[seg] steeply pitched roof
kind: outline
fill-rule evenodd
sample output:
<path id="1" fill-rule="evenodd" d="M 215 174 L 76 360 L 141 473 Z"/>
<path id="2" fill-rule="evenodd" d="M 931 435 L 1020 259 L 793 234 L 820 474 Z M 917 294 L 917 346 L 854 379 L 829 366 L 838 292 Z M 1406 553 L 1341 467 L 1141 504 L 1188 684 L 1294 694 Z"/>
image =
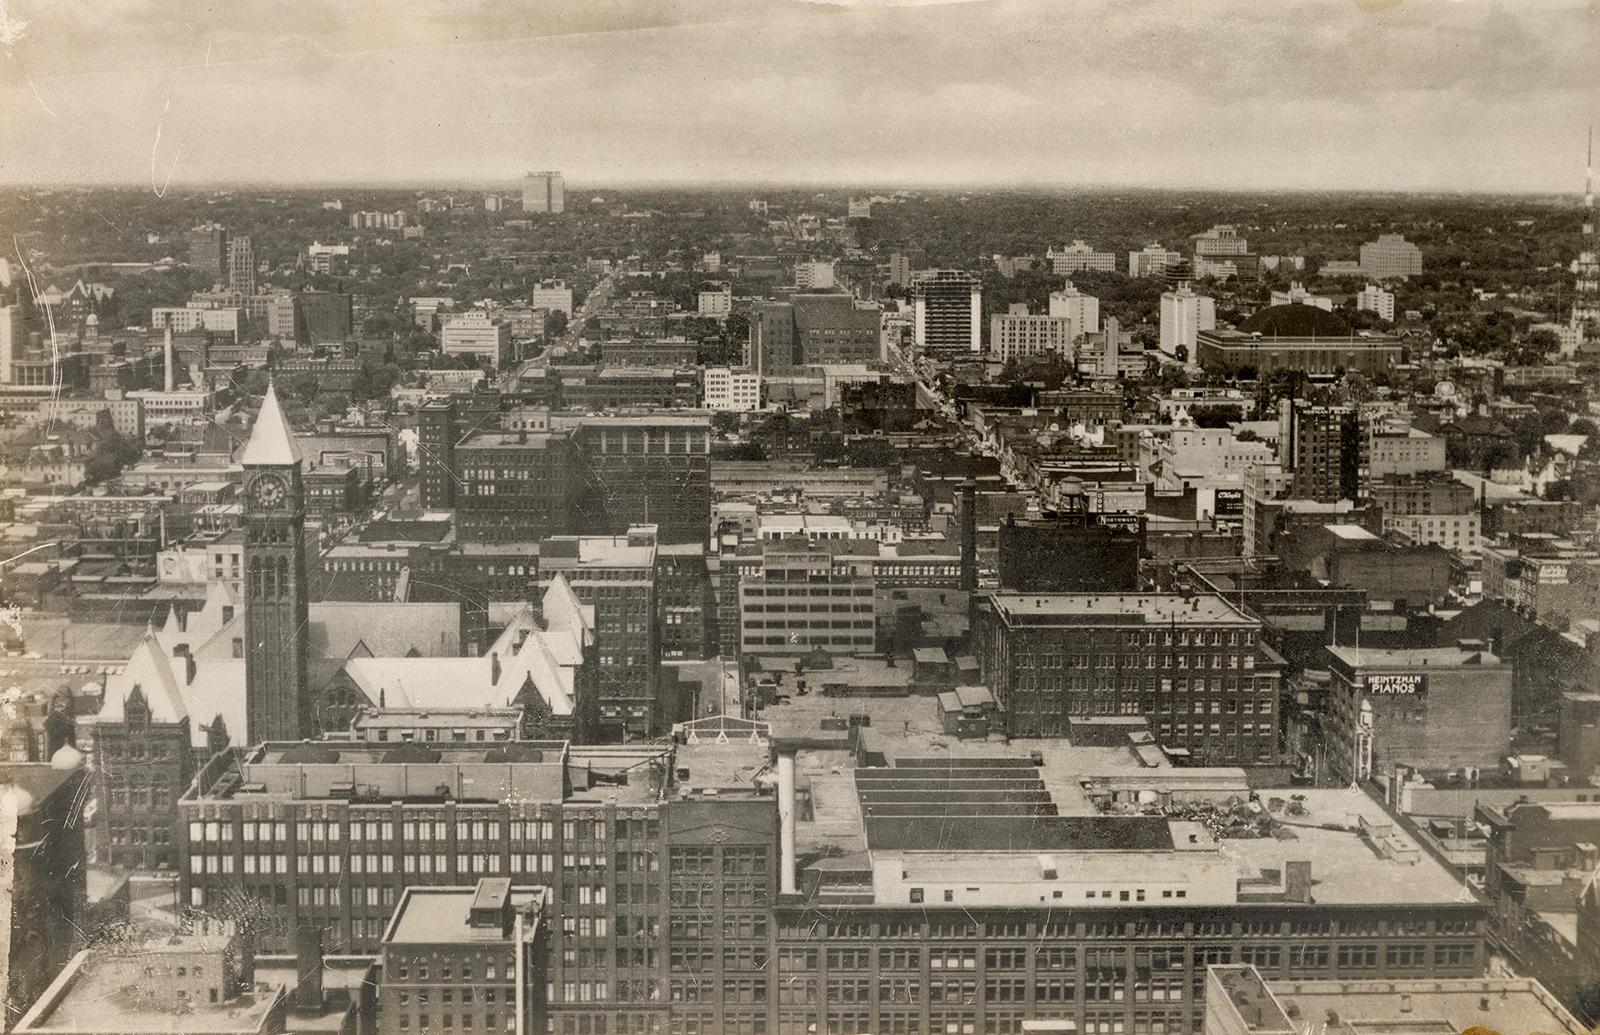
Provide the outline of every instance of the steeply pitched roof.
<path id="1" fill-rule="evenodd" d="M 244 465 L 283 465 L 296 463 L 298 459 L 294 449 L 292 432 L 279 404 L 274 385 L 269 382 L 261 409 L 252 428 L 250 437 L 240 457 L 240 463 Z"/>
<path id="2" fill-rule="evenodd" d="M 188 712 L 170 661 L 155 633 L 147 632 L 136 648 L 123 671 L 108 678 L 103 701 L 98 718 L 104 721 L 119 722 L 126 718 L 125 705 L 129 696 L 137 689 L 143 696 L 149 712 L 150 721 L 158 723 L 174 723 L 182 720 Z"/>

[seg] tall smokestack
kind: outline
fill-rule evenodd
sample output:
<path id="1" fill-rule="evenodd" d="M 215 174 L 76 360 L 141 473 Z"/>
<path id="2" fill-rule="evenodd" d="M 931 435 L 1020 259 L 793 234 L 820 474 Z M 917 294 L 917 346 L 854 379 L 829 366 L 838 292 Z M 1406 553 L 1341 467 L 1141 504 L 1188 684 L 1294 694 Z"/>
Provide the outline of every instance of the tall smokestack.
<path id="1" fill-rule="evenodd" d="M 795 805 L 795 774 L 796 756 L 793 748 L 780 748 L 777 758 L 777 791 L 780 827 L 780 894 L 792 894 L 796 893 L 796 828 Z"/>
<path id="2" fill-rule="evenodd" d="M 171 324 L 168 322 L 165 329 L 164 340 L 164 390 L 169 393 L 175 390 L 175 351 Z"/>
<path id="3" fill-rule="evenodd" d="M 962 511 L 960 516 L 961 526 L 961 588 L 970 593 L 977 590 L 976 495 L 976 482 L 969 478 L 963 483 L 961 499 Z"/>

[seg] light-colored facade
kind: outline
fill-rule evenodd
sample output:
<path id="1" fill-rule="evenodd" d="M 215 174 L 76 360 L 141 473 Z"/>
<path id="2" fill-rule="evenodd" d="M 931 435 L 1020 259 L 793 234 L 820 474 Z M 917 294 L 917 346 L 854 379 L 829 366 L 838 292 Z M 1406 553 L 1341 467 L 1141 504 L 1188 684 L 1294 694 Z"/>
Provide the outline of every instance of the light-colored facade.
<path id="1" fill-rule="evenodd" d="M 795 287 L 800 290 L 831 290 L 835 285 L 835 264 L 831 261 L 804 261 L 796 264 L 794 274 Z"/>
<path id="2" fill-rule="evenodd" d="M 92 429 L 97 425 L 101 413 L 107 413 L 114 430 L 123 435 L 141 439 L 144 432 L 144 411 L 140 401 L 132 398 L 109 398 L 105 399 L 54 399 L 41 402 L 38 413 L 41 421 L 68 424 L 73 426 Z"/>
<path id="3" fill-rule="evenodd" d="M 732 292 L 731 285 L 725 282 L 701 288 L 697 294 L 697 311 L 699 315 L 722 319 L 732 311 Z"/>
<path id="4" fill-rule="evenodd" d="M 229 290 L 244 295 L 252 295 L 256 293 L 256 266 L 251 240 L 247 235 L 235 235 L 228 241 L 229 249 Z"/>
<path id="5" fill-rule="evenodd" d="M 926 271 L 914 281 L 914 342 L 922 352 L 950 354 L 975 353 L 981 350 L 982 291 L 980 279 L 967 271 L 946 269 Z"/>
<path id="6" fill-rule="evenodd" d="M 1185 360 L 1195 359 L 1198 334 L 1200 330 L 1212 330 L 1216 327 L 1215 303 L 1212 298 L 1194 293 L 1186 283 L 1176 290 L 1163 293 L 1160 300 L 1160 330 L 1159 347 L 1164 354 L 1175 358 L 1182 347 Z"/>
<path id="7" fill-rule="evenodd" d="M 1053 317 L 1065 317 L 1073 320 L 1073 338 L 1098 329 L 1100 323 L 1099 302 L 1096 297 L 1082 292 L 1069 283 L 1061 289 L 1050 294 L 1048 316 Z"/>
<path id="8" fill-rule="evenodd" d="M 1053 272 L 1058 275 L 1069 275 L 1073 273 L 1087 270 L 1107 272 L 1114 272 L 1116 267 L 1116 254 L 1109 252 L 1097 252 L 1088 244 L 1081 240 L 1074 240 L 1071 244 L 1060 248 L 1051 247 L 1047 251 L 1046 257 Z"/>
<path id="9" fill-rule="evenodd" d="M 9 305 L 0 305 L 0 384 L 10 384 L 15 383 L 13 372 L 15 361 L 23 356 L 27 349 L 26 334 L 26 325 L 22 308 L 18 303 Z"/>
<path id="10" fill-rule="evenodd" d="M 726 367 L 705 368 L 703 377 L 705 409 L 729 412 L 748 412 L 760 409 L 762 404 L 761 377 L 757 374 Z"/>
<path id="11" fill-rule="evenodd" d="M 523 180 L 522 203 L 523 213 L 531 213 L 558 214 L 564 212 L 564 183 L 562 175 L 559 171 L 528 172 Z"/>
<path id="12" fill-rule="evenodd" d="M 493 319 L 484 312 L 469 312 L 452 316 L 446 320 L 441 331 L 441 348 L 444 353 L 454 355 L 476 354 L 500 368 L 513 361 L 510 325 Z"/>
<path id="13" fill-rule="evenodd" d="M 1397 234 L 1380 234 L 1376 241 L 1363 243 L 1360 247 L 1360 267 L 1366 274 L 1376 280 L 1399 279 L 1420 275 L 1422 271 L 1422 254 L 1420 249 Z"/>
<path id="14" fill-rule="evenodd" d="M 1300 304 L 1309 305 L 1331 313 L 1334 305 L 1331 297 L 1315 295 L 1298 282 L 1292 282 L 1288 291 L 1273 290 L 1270 295 L 1269 305 Z"/>
<path id="15" fill-rule="evenodd" d="M 176 334 L 204 331 L 211 333 L 231 335 L 235 342 L 240 341 L 247 322 L 244 309 L 232 307 L 204 308 L 193 306 L 178 307 L 153 307 L 151 311 L 151 325 L 153 329 L 170 329 Z"/>
<path id="16" fill-rule="evenodd" d="M 530 303 L 533 308 L 561 312 L 570 317 L 574 309 L 573 289 L 562 280 L 540 282 L 532 289 Z"/>
<path id="17" fill-rule="evenodd" d="M 1070 356 L 1074 339 L 1081 333 L 1075 319 L 1068 316 L 1031 315 L 1025 313 L 993 314 L 990 319 L 990 338 L 989 349 L 992 355 L 1003 361 L 1054 352 L 1064 357 Z"/>
<path id="18" fill-rule="evenodd" d="M 1128 253 L 1128 275 L 1135 278 L 1164 276 L 1168 266 L 1180 262 L 1183 257 L 1181 253 L 1169 250 L 1157 243 L 1152 243 L 1140 251 Z"/>
<path id="19" fill-rule="evenodd" d="M 1374 284 L 1368 284 L 1356 295 L 1356 307 L 1358 311 L 1372 311 L 1385 321 L 1393 322 L 1395 310 L 1395 295 Z"/>
<path id="20" fill-rule="evenodd" d="M 1408 426 L 1397 428 L 1373 427 L 1368 429 L 1366 465 L 1369 477 L 1376 478 L 1397 474 L 1406 475 L 1446 470 L 1446 440 L 1441 436 L 1435 436 Z"/>
<path id="21" fill-rule="evenodd" d="M 1241 255 L 1248 254 L 1248 241 L 1240 236 L 1233 225 L 1221 224 L 1193 237 L 1196 256 L 1207 257 Z"/>

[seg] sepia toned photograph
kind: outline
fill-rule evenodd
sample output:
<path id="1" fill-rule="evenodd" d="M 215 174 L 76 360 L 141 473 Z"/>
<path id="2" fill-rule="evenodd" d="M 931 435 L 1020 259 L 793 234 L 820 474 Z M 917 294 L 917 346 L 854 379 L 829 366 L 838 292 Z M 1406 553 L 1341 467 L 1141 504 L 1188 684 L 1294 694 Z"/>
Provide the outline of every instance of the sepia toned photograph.
<path id="1" fill-rule="evenodd" d="M 1600 117 L 1600 2 L 1573 0 L 0 0 L 0 1035 L 1600 1035 L 1600 231 L 1596 231 L 1594 125 Z"/>

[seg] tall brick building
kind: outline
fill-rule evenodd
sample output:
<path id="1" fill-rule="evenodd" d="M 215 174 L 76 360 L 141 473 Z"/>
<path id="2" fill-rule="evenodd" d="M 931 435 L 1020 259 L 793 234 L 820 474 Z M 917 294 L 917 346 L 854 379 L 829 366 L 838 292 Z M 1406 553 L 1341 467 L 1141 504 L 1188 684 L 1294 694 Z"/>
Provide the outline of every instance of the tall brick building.
<path id="1" fill-rule="evenodd" d="M 985 681 L 991 686 L 1009 734 L 1030 737 L 1066 735 L 1072 722 L 1094 717 L 1143 716 L 1163 747 L 1182 749 L 1206 765 L 1274 764 L 1279 756 L 1277 709 L 1279 684 L 1278 659 L 1261 643 L 1259 622 L 1217 595 L 1130 593 L 1036 595 L 1002 593 L 991 595 L 977 622 L 978 652 Z"/>

